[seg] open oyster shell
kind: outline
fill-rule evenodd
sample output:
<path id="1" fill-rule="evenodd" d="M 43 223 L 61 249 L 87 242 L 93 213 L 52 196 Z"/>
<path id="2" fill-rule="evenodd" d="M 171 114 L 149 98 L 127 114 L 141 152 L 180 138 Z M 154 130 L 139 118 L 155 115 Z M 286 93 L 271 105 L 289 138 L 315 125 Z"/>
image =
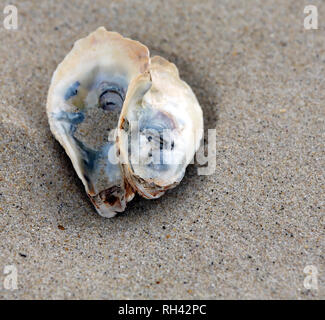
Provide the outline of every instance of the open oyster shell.
<path id="1" fill-rule="evenodd" d="M 87 37 L 76 42 L 72 50 L 59 65 L 53 75 L 47 101 L 47 112 L 52 133 L 64 148 L 71 160 L 75 170 L 85 187 L 86 192 L 101 216 L 110 217 L 124 210 L 128 201 L 132 200 L 136 192 L 147 198 L 156 198 L 180 182 L 187 166 L 199 146 L 203 131 L 203 122 L 202 111 L 190 87 L 180 79 L 175 65 L 160 57 L 149 58 L 149 49 L 138 42 L 123 37 L 117 33 L 107 31 L 102 26 Z"/>

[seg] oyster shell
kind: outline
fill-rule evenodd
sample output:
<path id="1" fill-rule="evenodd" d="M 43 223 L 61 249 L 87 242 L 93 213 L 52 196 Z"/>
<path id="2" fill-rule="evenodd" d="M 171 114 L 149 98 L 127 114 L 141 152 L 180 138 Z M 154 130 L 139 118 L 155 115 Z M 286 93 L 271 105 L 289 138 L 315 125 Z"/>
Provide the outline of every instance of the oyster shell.
<path id="1" fill-rule="evenodd" d="M 47 113 L 51 130 L 55 137 L 64 148 L 71 160 L 75 170 L 85 187 L 87 194 L 101 216 L 110 217 L 125 210 L 127 202 L 131 201 L 136 192 L 146 198 L 156 198 L 180 182 L 185 172 L 186 167 L 192 159 L 199 146 L 203 131 L 203 122 L 202 111 L 190 87 L 180 79 L 176 66 L 163 58 L 157 56 L 150 59 L 148 48 L 136 41 L 125 38 L 115 32 L 108 32 L 102 26 L 87 37 L 77 41 L 71 51 L 59 65 L 53 75 L 47 101 Z"/>
<path id="2" fill-rule="evenodd" d="M 120 118 L 118 134 L 122 169 L 128 181 L 135 190 L 144 197 L 150 199 L 160 197 L 167 190 L 174 187 L 182 180 L 187 166 L 193 158 L 196 151 L 199 147 L 203 131 L 203 122 L 202 111 L 196 98 L 190 87 L 180 79 L 176 66 L 158 55 L 151 59 L 148 73 L 142 75 L 130 85 Z M 125 130 L 125 122 L 129 124 Z"/>

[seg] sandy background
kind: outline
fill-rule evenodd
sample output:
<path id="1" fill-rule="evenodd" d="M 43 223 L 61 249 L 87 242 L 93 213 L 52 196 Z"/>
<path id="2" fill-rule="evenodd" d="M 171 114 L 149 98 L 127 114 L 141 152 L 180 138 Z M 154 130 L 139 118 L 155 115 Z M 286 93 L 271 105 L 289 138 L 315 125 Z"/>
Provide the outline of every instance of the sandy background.
<path id="1" fill-rule="evenodd" d="M 0 294 L 0 298 L 73 298 L 123 299 L 128 298 L 222 299 L 226 298 L 307 299 L 325 298 L 324 236 L 325 98 L 325 3 L 313 0 L 319 11 L 319 30 L 306 31 L 303 27 L 304 8 L 310 1 L 285 0 L 159 1 L 36 1 L 10 1 L 19 8 L 19 30 L 9 31 L 0 26 Z M 150 201 L 138 198 L 131 202 L 126 212 L 111 220 L 99 217 L 85 194 L 68 158 L 49 130 L 45 109 L 47 92 L 53 71 L 76 41 L 101 25 L 146 44 L 154 54 L 159 54 L 176 63 L 183 78 L 191 85 L 201 104 L 205 115 L 205 128 L 217 128 L 216 168 L 213 175 L 197 176 L 195 166 L 190 166 L 181 185 L 158 200 Z M 3 288 L 3 267 L 12 263 L 18 267 L 18 290 L 10 292 Z M 304 267 L 311 264 L 318 268 L 318 292 L 304 289 Z M 0 0 L 0 13 L 8 1 Z"/>

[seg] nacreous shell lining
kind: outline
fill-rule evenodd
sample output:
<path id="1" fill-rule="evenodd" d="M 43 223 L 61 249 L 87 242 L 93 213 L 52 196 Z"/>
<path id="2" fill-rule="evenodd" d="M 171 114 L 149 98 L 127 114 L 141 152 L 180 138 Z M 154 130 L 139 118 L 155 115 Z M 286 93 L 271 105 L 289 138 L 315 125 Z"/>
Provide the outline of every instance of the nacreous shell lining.
<path id="1" fill-rule="evenodd" d="M 66 134 L 70 135 L 77 147 L 82 160 L 84 177 L 89 185 L 89 189 L 92 194 L 96 194 L 117 184 L 122 184 L 122 179 L 119 166 L 115 163 L 112 164 L 107 157 L 108 152 L 114 147 L 114 136 L 113 132 L 116 128 L 125 97 L 128 85 L 125 75 L 118 75 L 117 72 L 103 71 L 103 68 L 97 66 L 91 71 L 66 85 L 66 89 L 61 90 L 65 102 L 73 112 L 61 111 L 52 115 L 61 125 Z M 107 141 L 110 133 L 111 141 Z M 112 196 L 109 201 L 112 202 Z M 113 190 L 117 191 L 117 187 Z"/>

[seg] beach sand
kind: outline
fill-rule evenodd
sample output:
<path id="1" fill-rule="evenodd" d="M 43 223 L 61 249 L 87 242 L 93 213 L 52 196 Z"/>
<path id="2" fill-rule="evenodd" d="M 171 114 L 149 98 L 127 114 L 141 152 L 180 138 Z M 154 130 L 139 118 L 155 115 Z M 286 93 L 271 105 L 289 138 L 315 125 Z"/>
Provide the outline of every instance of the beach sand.
<path id="1" fill-rule="evenodd" d="M 305 1 L 262 0 L 258 1 L 214 0 L 202 1 L 36 1 L 10 1 L 18 7 L 18 31 L 9 31 L 0 25 L 0 297 L 4 299 L 252 299 L 325 299 L 324 241 L 325 129 L 325 4 L 320 1 L 312 1 L 318 6 L 319 30 L 305 30 L 303 26 Z M 126 212 L 112 219 L 102 218 L 95 212 L 66 154 L 50 132 L 45 108 L 48 89 L 53 72 L 77 39 L 87 35 L 101 25 L 145 44 L 154 53 L 162 56 L 177 64 L 181 76 L 193 89 L 203 109 L 206 135 L 209 129 L 216 129 L 216 166 L 211 175 L 197 175 L 197 166 L 190 165 L 181 184 L 159 199 L 150 201 L 138 197 L 128 205 Z M 18 273 L 18 290 L 9 291 L 4 287 L 6 265 L 15 265 Z M 318 290 L 304 288 L 304 268 L 312 264 L 318 271 Z M 0 0 L 1 13 L 8 2 Z"/>

